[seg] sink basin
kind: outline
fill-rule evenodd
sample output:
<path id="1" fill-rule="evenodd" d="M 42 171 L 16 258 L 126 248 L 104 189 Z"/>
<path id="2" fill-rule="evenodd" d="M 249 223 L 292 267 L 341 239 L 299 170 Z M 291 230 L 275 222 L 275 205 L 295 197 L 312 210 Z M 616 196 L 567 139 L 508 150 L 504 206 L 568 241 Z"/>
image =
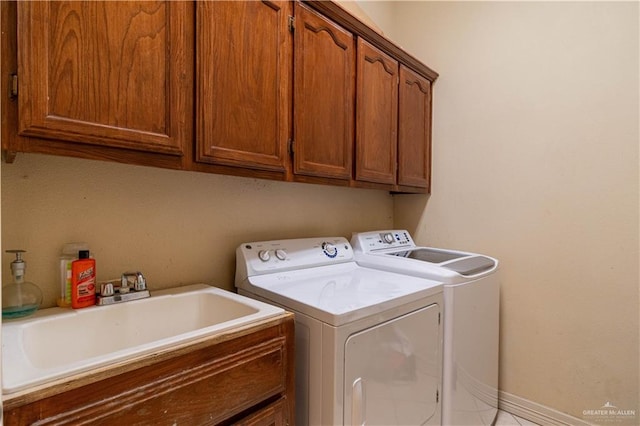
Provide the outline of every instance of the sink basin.
<path id="1" fill-rule="evenodd" d="M 2 381 L 3 393 L 7 394 L 107 365 L 152 353 L 180 344 L 225 331 L 280 314 L 282 309 L 225 290 L 201 284 L 152 292 L 149 298 L 113 305 L 91 307 L 79 310 L 56 308 L 45 309 L 28 318 L 6 321 L 2 324 Z"/>

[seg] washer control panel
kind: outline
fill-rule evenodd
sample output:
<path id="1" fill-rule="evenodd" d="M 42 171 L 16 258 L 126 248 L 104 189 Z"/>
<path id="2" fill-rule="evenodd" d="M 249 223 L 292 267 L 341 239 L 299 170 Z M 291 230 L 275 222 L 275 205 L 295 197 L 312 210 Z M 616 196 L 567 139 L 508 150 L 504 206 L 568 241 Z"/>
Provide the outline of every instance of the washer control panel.
<path id="1" fill-rule="evenodd" d="M 385 249 L 407 247 L 415 247 L 415 244 L 407 230 L 383 230 L 381 231 L 376 231 L 360 233 L 354 233 L 351 241 L 353 246 L 357 251 L 368 252 Z"/>
<path id="2" fill-rule="evenodd" d="M 344 237 L 331 237 L 327 238 L 312 238 L 255 242 L 241 244 L 236 251 L 237 269 L 241 262 L 245 264 L 249 273 L 258 274 L 262 272 L 271 272 L 284 270 L 305 268 L 345 262 L 354 260 L 353 250 L 349 242 Z"/>

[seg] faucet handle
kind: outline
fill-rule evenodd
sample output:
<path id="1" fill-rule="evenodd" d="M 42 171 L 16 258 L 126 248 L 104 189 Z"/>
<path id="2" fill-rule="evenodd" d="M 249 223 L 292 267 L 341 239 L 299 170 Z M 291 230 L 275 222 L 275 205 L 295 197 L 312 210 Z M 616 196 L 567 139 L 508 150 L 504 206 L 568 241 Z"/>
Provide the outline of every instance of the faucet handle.
<path id="1" fill-rule="evenodd" d="M 142 291 L 147 289 L 146 285 L 146 281 L 142 273 L 138 272 L 137 277 L 134 283 L 134 290 L 137 291 Z"/>
<path id="2" fill-rule="evenodd" d="M 109 282 L 101 284 L 101 286 L 100 295 L 104 297 L 114 295 L 114 288 L 113 283 Z"/>
<path id="3" fill-rule="evenodd" d="M 129 289 L 130 288 L 129 284 L 131 279 L 133 285 L 133 291 L 142 291 L 147 289 L 146 284 L 146 280 L 141 272 L 126 272 L 122 274 L 121 281 L 121 288 L 125 288 Z"/>

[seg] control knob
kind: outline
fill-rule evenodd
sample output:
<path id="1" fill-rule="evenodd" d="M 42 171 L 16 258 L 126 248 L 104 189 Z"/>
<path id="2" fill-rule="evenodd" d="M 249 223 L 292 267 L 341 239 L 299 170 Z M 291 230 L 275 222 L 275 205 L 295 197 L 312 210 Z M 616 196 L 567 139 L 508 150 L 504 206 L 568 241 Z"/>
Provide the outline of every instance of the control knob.
<path id="1" fill-rule="evenodd" d="M 322 249 L 325 254 L 326 255 L 331 258 L 333 258 L 337 256 L 337 248 L 332 244 L 327 242 L 323 242 L 322 245 Z"/>
<path id="2" fill-rule="evenodd" d="M 394 238 L 392 234 L 393 233 L 386 233 L 384 234 L 383 235 L 383 241 L 388 244 L 392 244 L 394 242 Z"/>
<path id="3" fill-rule="evenodd" d="M 266 262 L 270 260 L 270 255 L 269 250 L 261 250 L 258 252 L 258 256 L 261 261 Z"/>
<path id="4" fill-rule="evenodd" d="M 285 250 L 283 249 L 277 249 L 275 252 L 276 257 L 280 260 L 283 261 L 287 259 L 287 254 Z"/>

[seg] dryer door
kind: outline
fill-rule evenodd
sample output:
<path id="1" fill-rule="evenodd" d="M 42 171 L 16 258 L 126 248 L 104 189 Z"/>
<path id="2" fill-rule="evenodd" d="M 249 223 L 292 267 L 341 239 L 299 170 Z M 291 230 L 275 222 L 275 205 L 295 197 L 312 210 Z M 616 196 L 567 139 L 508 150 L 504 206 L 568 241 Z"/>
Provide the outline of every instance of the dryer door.
<path id="1" fill-rule="evenodd" d="M 349 337 L 345 343 L 344 398 L 344 425 L 410 425 L 439 424 L 440 418 L 438 391 L 441 380 L 441 328 L 439 324 L 439 314 L 441 309 L 438 304 L 434 304 L 354 334 Z"/>

